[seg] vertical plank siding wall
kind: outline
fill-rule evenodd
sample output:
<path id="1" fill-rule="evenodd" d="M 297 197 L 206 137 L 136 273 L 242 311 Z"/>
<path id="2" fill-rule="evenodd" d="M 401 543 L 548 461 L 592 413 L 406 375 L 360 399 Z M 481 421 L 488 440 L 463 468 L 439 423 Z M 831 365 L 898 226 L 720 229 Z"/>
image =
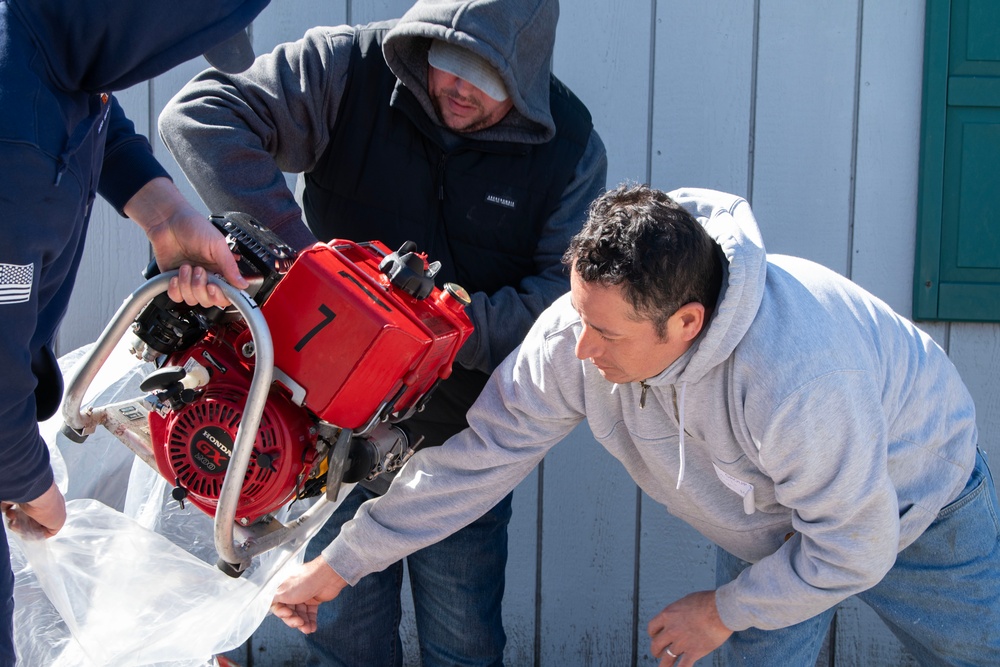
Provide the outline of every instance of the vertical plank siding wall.
<path id="1" fill-rule="evenodd" d="M 746 196 L 758 216 L 769 251 L 805 256 L 844 274 L 909 316 L 914 255 L 924 16 L 923 0 L 658 0 L 563 0 L 553 69 L 589 107 L 609 152 L 609 185 L 631 179 L 668 190 L 683 186 L 713 187 Z M 515 492 L 504 615 L 508 635 L 507 664 L 555 667 L 653 665 L 645 630 L 647 621 L 672 599 L 713 585 L 714 553 L 708 543 L 643 495 L 584 427 L 562 442 Z M 85 262 L 59 340 L 61 353 L 94 340 L 126 294 L 136 286 L 149 254 L 143 234 L 104 205 L 94 213 Z M 946 349 L 976 397 L 982 447 L 1000 462 L 1000 325 L 926 322 L 923 326 Z M 319 24 L 359 23 L 401 15 L 408 0 L 273 0 L 251 29 L 258 54 Z M 849 601 L 840 608 L 821 665 L 914 665 L 870 609 Z M 206 64 L 200 58 L 119 96 L 141 131 L 155 131 L 155 119 L 167 100 Z M 303 664 L 302 642 L 271 620 L 234 656 L 254 667 Z M 192 201 L 199 201 L 157 138 L 154 149 Z M 407 664 L 417 664 L 410 608 L 405 617 Z"/>

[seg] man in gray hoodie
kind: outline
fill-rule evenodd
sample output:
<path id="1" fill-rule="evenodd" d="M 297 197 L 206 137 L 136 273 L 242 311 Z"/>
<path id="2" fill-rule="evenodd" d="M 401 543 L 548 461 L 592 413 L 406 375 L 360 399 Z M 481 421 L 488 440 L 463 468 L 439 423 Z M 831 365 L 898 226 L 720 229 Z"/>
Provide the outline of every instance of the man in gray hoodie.
<path id="1" fill-rule="evenodd" d="M 466 426 L 466 412 L 496 366 L 518 345 L 537 316 L 569 287 L 560 257 L 586 216 L 587 205 L 605 187 L 606 154 L 585 106 L 550 73 L 559 3 L 555 0 L 482 0 L 463 2 L 419 1 L 398 20 L 365 25 L 313 28 L 301 40 L 279 46 L 239 77 L 211 71 L 199 75 L 178 94 L 160 117 L 160 135 L 204 201 L 214 211 L 240 210 L 253 215 L 297 248 L 332 239 L 379 240 L 394 248 L 409 240 L 441 266 L 437 281 L 458 283 L 471 294 L 470 316 L 476 330 L 460 351 L 452 375 L 438 388 L 425 409 L 404 423 L 425 446 L 438 445 Z M 511 497 L 505 493 L 480 510 L 480 517 L 455 535 L 408 558 L 423 665 L 492 665 L 501 663 L 505 638 L 500 617 Z M 318 632 L 308 638 L 316 658 L 343 665 L 399 665 L 402 658 L 398 633 L 402 561 L 372 571 L 334 605 L 325 605 Z M 318 554 L 362 503 L 383 493 L 388 481 L 356 486 L 310 549 Z M 302 208 L 287 187 L 282 172 L 303 173 Z"/>
<path id="2" fill-rule="evenodd" d="M 586 226 L 570 245 L 571 291 L 541 315 L 521 346 L 499 366 L 469 414 L 470 427 L 438 449 L 420 452 L 408 462 L 386 496 L 363 508 L 326 550 L 279 587 L 272 609 L 291 626 L 310 629 L 318 605 L 369 571 L 454 531 L 513 487 L 583 419 L 647 494 L 718 545 L 717 590 L 696 592 L 670 604 L 648 623 L 652 653 L 665 665 L 688 666 L 723 645 L 723 665 L 814 665 L 837 603 L 854 594 L 871 606 L 922 664 L 1000 665 L 1000 510 L 992 478 L 977 444 L 974 402 L 944 351 L 910 322 L 846 278 L 804 259 L 766 254 L 752 212 L 744 199 L 715 191 L 688 189 L 666 194 L 638 185 L 609 192 L 594 203 Z"/>

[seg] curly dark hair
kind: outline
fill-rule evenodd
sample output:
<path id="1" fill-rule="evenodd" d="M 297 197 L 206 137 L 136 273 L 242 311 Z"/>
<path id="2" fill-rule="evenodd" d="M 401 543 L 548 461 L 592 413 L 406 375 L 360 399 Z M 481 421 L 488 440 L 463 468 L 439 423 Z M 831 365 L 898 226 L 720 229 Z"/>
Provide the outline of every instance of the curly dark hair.
<path id="1" fill-rule="evenodd" d="M 664 336 L 667 319 L 679 308 L 689 303 L 701 303 L 709 314 L 715 309 L 722 282 L 721 250 L 695 218 L 663 192 L 644 185 L 624 184 L 602 195 L 591 204 L 584 228 L 572 239 L 562 261 L 586 282 L 621 286 L 625 297 L 639 319 L 647 319 L 653 322 L 660 336 Z"/>

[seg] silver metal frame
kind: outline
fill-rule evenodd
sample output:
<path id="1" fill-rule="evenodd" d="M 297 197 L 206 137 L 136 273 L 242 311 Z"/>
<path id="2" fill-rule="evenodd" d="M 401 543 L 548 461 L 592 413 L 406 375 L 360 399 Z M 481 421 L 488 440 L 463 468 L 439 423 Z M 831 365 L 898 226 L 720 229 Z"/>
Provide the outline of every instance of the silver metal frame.
<path id="1" fill-rule="evenodd" d="M 273 343 L 268 326 L 258 306 L 244 291 L 236 289 L 217 276 L 209 276 L 209 282 L 220 288 L 247 323 L 255 346 L 256 361 L 243 415 L 237 430 L 233 451 L 223 482 L 214 521 L 214 537 L 216 549 L 221 559 L 239 571 L 246 569 L 254 556 L 311 533 L 315 525 L 324 519 L 323 508 L 330 500 L 324 495 L 300 516 L 284 525 L 276 520 L 247 527 L 237 526 L 236 512 L 242 486 L 273 377 L 274 365 Z M 178 271 L 170 271 L 150 279 L 127 297 L 88 353 L 72 372 L 62 408 L 64 421 L 79 433 L 90 434 L 98 425 L 107 428 L 151 467 L 157 469 L 148 434 L 133 432 L 127 425 L 109 416 L 110 410 L 122 404 L 82 407 L 83 397 L 102 366 L 145 305 L 168 288 L 169 281 Z"/>

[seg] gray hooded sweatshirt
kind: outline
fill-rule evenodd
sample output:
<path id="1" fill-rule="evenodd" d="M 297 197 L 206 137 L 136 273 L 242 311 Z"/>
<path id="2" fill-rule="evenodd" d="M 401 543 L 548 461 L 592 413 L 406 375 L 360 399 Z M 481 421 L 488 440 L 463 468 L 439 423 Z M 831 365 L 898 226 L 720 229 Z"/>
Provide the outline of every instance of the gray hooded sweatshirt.
<path id="1" fill-rule="evenodd" d="M 798 623 L 879 582 L 892 566 L 897 553 L 918 538 L 944 506 L 961 492 L 973 468 L 977 439 L 973 401 L 950 360 L 932 339 L 876 298 L 838 274 L 804 259 L 766 254 L 749 205 L 739 197 L 708 190 L 685 189 L 670 195 L 696 217 L 720 246 L 726 260 L 726 277 L 716 312 L 694 345 L 662 373 L 650 379 L 644 408 L 640 408 L 641 384 L 618 385 L 605 380 L 591 362 L 577 359 L 574 351 L 582 326 L 567 294 L 543 313 L 519 349 L 498 368 L 469 415 L 470 427 L 439 448 L 420 452 L 406 465 L 386 496 L 366 504 L 322 555 L 349 583 L 451 533 L 483 513 L 528 474 L 550 449 L 585 418 L 597 440 L 625 467 L 644 492 L 727 551 L 754 564 L 716 593 L 721 620 L 731 629 L 775 629 Z"/>

